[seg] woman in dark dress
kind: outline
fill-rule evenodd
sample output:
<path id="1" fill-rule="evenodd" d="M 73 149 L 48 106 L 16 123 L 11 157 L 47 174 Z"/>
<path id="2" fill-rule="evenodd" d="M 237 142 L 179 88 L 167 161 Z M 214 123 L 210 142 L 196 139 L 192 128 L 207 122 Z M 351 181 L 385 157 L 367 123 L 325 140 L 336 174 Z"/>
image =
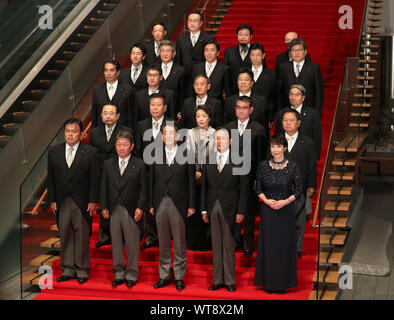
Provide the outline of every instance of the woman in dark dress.
<path id="1" fill-rule="evenodd" d="M 188 130 L 186 142 L 189 150 L 194 154 L 196 169 L 196 205 L 199 206 L 201 178 L 201 170 L 202 166 L 205 162 L 210 150 L 214 147 L 214 136 L 215 130 L 210 126 L 211 116 L 211 108 L 207 105 L 200 105 L 196 107 L 195 112 L 197 127 Z M 211 249 L 211 244 L 209 230 L 209 224 L 204 223 L 200 214 L 195 214 L 187 219 L 187 227 L 186 238 L 189 249 L 194 250 L 205 251 Z M 198 206 L 195 212 L 199 212 Z"/>
<path id="2" fill-rule="evenodd" d="M 254 281 L 255 285 L 261 286 L 269 293 L 276 293 L 283 294 L 287 288 L 297 287 L 296 236 L 296 217 L 294 200 L 300 196 L 302 188 L 301 176 L 295 162 L 284 158 L 284 152 L 287 147 L 287 139 L 282 135 L 275 135 L 270 138 L 270 150 L 273 158 L 269 160 L 260 162 L 257 172 L 256 179 L 256 192 L 258 196 L 263 202 L 261 212 L 260 230 L 258 244 L 255 275 Z"/>

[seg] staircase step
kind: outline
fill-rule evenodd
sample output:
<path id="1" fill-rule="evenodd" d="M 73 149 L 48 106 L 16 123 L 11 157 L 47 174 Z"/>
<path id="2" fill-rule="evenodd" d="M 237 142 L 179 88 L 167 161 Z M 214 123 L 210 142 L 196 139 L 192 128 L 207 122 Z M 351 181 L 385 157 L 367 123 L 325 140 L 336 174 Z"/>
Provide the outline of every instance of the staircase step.
<path id="1" fill-rule="evenodd" d="M 355 172 L 351 171 L 352 172 L 334 172 L 331 174 L 330 175 L 330 179 L 333 180 L 340 180 L 353 181 L 355 176 Z"/>
<path id="2" fill-rule="evenodd" d="M 56 237 L 54 237 L 47 240 L 43 241 L 40 243 L 40 247 L 45 248 L 61 248 L 60 243 L 60 238 Z"/>
<path id="3" fill-rule="evenodd" d="M 27 112 L 29 112 L 33 111 L 36 106 L 38 105 L 39 101 L 35 100 L 25 100 L 21 102 L 23 110 Z"/>
<path id="4" fill-rule="evenodd" d="M 368 112 L 352 112 L 351 115 L 353 117 L 363 117 L 367 118 L 370 117 L 370 113 Z"/>
<path id="5" fill-rule="evenodd" d="M 349 158 L 348 155 L 345 159 L 345 155 L 336 155 L 333 161 L 332 162 L 333 165 L 342 166 L 355 166 L 356 164 L 356 159 L 354 158 Z"/>
<path id="6" fill-rule="evenodd" d="M 374 85 L 356 85 L 356 88 L 361 89 L 373 89 L 374 87 Z"/>
<path id="7" fill-rule="evenodd" d="M 92 18 L 88 18 L 90 19 L 88 20 L 91 25 L 98 26 L 102 24 L 105 20 L 105 18 L 94 17 L 90 17 Z"/>
<path id="8" fill-rule="evenodd" d="M 43 274 L 36 272 L 34 272 L 28 275 L 22 276 L 22 284 L 33 285 L 39 285 L 40 278 L 44 275 Z"/>
<path id="9" fill-rule="evenodd" d="M 50 230 L 53 231 L 58 231 L 58 229 L 57 224 L 53 224 L 55 225 L 51 225 Z"/>
<path id="10" fill-rule="evenodd" d="M 337 289 L 329 288 L 325 290 L 324 291 L 320 289 L 319 288 L 318 295 L 317 294 L 316 290 L 313 290 L 310 295 L 309 300 L 316 300 L 318 296 L 319 301 L 320 300 L 336 300 L 336 298 L 338 291 Z"/>
<path id="11" fill-rule="evenodd" d="M 59 256 L 47 254 L 43 254 L 30 261 L 29 265 L 30 264 L 32 266 L 38 266 L 47 265 L 51 266 L 53 262 L 59 259 Z"/>
<path id="12" fill-rule="evenodd" d="M 349 201 L 329 201 L 325 204 L 324 209 L 326 211 L 349 211 L 350 205 L 351 207 L 351 202 Z"/>
<path id="13" fill-rule="evenodd" d="M 320 252 L 319 257 L 320 263 L 339 264 L 343 261 L 342 260 L 344 253 L 344 248 L 320 248 Z"/>
<path id="14" fill-rule="evenodd" d="M 17 112 L 15 112 L 12 114 L 15 122 L 20 123 L 22 123 L 30 116 L 31 112 L 19 111 Z"/>
<path id="15" fill-rule="evenodd" d="M 345 216 L 337 217 L 337 218 L 329 216 L 327 216 L 323 218 L 321 225 L 321 227 L 326 228 L 346 228 L 348 223 L 349 217 Z"/>
<path id="16" fill-rule="evenodd" d="M 45 95 L 47 91 L 47 90 L 38 89 L 34 89 L 30 91 L 30 93 L 32 97 L 33 100 L 41 100 Z"/>
<path id="17" fill-rule="evenodd" d="M 7 145 L 10 140 L 11 140 L 12 136 L 4 135 L 0 135 L 0 146 L 2 149 Z"/>
<path id="18" fill-rule="evenodd" d="M 369 127 L 369 123 L 367 122 L 350 122 L 349 125 L 349 127 L 356 128 L 367 128 Z"/>
<path id="19" fill-rule="evenodd" d="M 353 105 L 352 103 L 353 107 L 370 108 L 371 107 L 371 103 L 353 103 Z"/>
<path id="20" fill-rule="evenodd" d="M 47 71 L 48 76 L 52 78 L 52 79 L 56 79 L 60 76 L 63 71 L 61 70 L 55 69 L 51 69 Z"/>
<path id="21" fill-rule="evenodd" d="M 373 80 L 376 78 L 373 76 L 357 76 L 357 79 L 360 80 Z"/>
<path id="22" fill-rule="evenodd" d="M 317 278 L 318 272 L 319 274 L 319 283 L 329 283 L 334 284 L 338 283 L 339 277 L 339 268 L 335 266 L 334 267 L 330 267 L 320 266 L 319 268 L 319 272 L 318 271 L 315 272 L 313 276 L 313 282 L 317 283 Z"/>
<path id="23" fill-rule="evenodd" d="M 330 195 L 340 195 L 349 196 L 351 195 L 353 190 L 353 186 L 330 186 L 328 189 L 327 193 Z"/>
<path id="24" fill-rule="evenodd" d="M 359 62 L 361 64 L 374 64 L 378 62 L 378 60 L 369 59 L 369 60 L 364 59 L 360 59 Z"/>
<path id="25" fill-rule="evenodd" d="M 373 94 L 363 93 L 356 93 L 355 92 L 354 97 L 361 98 L 372 98 L 373 96 Z"/>
<path id="26" fill-rule="evenodd" d="M 38 82 L 40 82 L 40 85 L 42 88 L 47 90 L 48 89 L 52 86 L 55 81 L 51 79 L 42 79 Z"/>
<path id="27" fill-rule="evenodd" d="M 8 136 L 12 136 L 22 127 L 22 123 L 7 123 L 3 125 L 3 131 L 4 135 Z"/>
<path id="28" fill-rule="evenodd" d="M 349 132 L 343 140 L 335 147 L 335 151 L 340 152 L 358 152 L 358 151 L 367 137 L 367 133 L 361 133 Z"/>
<path id="29" fill-rule="evenodd" d="M 343 246 L 344 245 L 347 238 L 348 232 L 346 231 L 335 231 L 334 233 L 325 231 L 321 231 L 323 232 L 320 235 L 320 244 L 323 245 L 339 245 Z"/>

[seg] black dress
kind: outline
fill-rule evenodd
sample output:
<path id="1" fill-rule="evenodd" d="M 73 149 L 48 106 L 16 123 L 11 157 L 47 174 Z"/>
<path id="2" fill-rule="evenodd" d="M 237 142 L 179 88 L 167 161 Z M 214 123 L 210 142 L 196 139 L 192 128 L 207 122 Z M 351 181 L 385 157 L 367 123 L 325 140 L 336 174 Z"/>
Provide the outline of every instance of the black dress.
<path id="1" fill-rule="evenodd" d="M 254 284 L 262 287 L 266 290 L 283 291 L 289 288 L 297 286 L 296 238 L 296 218 L 294 200 L 293 202 L 276 211 L 263 203 L 261 211 L 260 231 L 259 235 L 255 275 Z M 292 195 L 299 197 L 302 189 L 302 180 L 295 162 L 290 160 L 286 160 L 281 164 L 273 163 L 269 160 L 260 162 L 257 172 L 256 179 L 256 191 L 257 195 L 264 193 L 267 199 L 282 200 L 286 199 Z M 275 169 L 271 166 L 274 165 Z"/>

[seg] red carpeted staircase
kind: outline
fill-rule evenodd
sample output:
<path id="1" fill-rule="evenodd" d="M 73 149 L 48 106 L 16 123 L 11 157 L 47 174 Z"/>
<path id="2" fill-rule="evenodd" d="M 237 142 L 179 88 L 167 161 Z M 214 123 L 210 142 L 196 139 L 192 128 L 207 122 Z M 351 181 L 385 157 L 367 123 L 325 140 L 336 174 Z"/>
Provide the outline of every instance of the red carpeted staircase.
<path id="1" fill-rule="evenodd" d="M 323 142 L 321 160 L 318 166 L 318 186 L 321 177 L 340 83 L 342 79 L 346 58 L 355 55 L 363 11 L 364 1 L 350 0 L 345 3 L 353 8 L 353 30 L 341 30 L 338 26 L 339 15 L 338 10 L 344 1 L 304 0 L 300 1 L 280 0 L 234 0 L 215 37 L 222 47 L 221 59 L 225 48 L 237 43 L 235 30 L 241 23 L 249 23 L 254 31 L 252 42 L 262 42 L 266 51 L 268 67 L 274 70 L 275 56 L 284 51 L 284 34 L 289 31 L 296 31 L 306 42 L 313 61 L 320 64 L 325 84 L 325 102 L 322 118 Z M 236 269 L 237 291 L 231 294 L 224 289 L 214 292 L 208 291 L 212 276 L 212 253 L 188 251 L 188 261 L 186 277 L 186 289 L 179 293 L 173 284 L 161 289 L 154 289 L 153 285 L 158 279 L 158 248 L 153 248 L 140 252 L 140 273 L 137 285 L 130 290 L 124 285 L 112 289 L 111 282 L 113 280 L 111 246 L 106 246 L 98 249 L 94 247 L 98 236 L 98 220 L 96 216 L 91 241 L 91 267 L 90 280 L 81 286 L 75 279 L 64 283 L 54 283 L 54 290 L 44 290 L 36 299 L 157 299 L 170 300 L 193 299 L 199 300 L 206 299 L 308 299 L 312 288 L 312 277 L 316 267 L 317 243 L 317 230 L 311 228 L 311 220 L 307 224 L 302 258 L 298 259 L 298 286 L 290 290 L 284 295 L 270 295 L 253 285 L 256 252 L 252 257 L 245 257 L 241 251 L 237 252 Z M 59 261 L 54 263 L 54 277 L 60 276 Z M 256 223 L 256 239 L 258 235 L 258 223 Z"/>

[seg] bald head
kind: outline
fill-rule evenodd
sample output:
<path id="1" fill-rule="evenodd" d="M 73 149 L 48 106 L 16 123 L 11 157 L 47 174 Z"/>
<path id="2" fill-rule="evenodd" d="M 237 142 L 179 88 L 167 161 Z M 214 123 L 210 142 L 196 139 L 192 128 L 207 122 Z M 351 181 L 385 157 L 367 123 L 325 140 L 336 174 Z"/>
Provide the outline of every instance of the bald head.
<path id="1" fill-rule="evenodd" d="M 289 49 L 289 44 L 290 46 L 291 41 L 298 38 L 298 34 L 295 32 L 288 32 L 285 36 L 285 43 L 288 49 Z"/>

